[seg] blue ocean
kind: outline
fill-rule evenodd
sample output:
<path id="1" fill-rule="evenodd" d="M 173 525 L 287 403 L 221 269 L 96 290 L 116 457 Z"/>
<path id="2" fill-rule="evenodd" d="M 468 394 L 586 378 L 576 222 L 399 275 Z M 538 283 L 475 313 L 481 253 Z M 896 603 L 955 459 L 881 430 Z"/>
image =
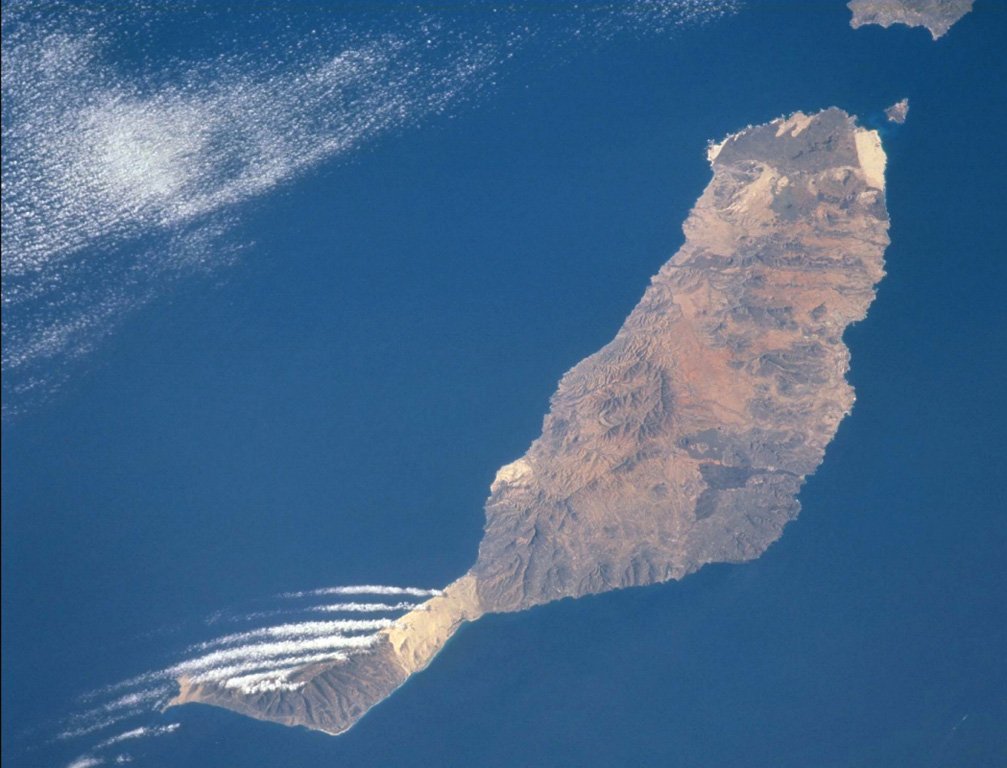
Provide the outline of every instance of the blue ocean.
<path id="1" fill-rule="evenodd" d="M 109 751 L 142 766 L 773 766 L 965 768 L 1007 766 L 1007 507 L 1004 503 L 1005 270 L 1003 180 L 1007 176 L 1005 7 L 985 0 L 936 43 L 922 28 L 852 28 L 842 0 L 785 5 L 756 0 L 725 13 L 650 30 L 639 20 L 608 25 L 591 14 L 582 36 L 557 9 L 500 10 L 492 24 L 463 8 L 436 10 L 441 27 L 497 36 L 498 67 L 463 96 L 406 117 L 223 208 L 209 252 L 233 252 L 227 263 L 171 279 L 76 356 L 41 362 L 70 372 L 3 421 L 3 762 L 10 766 L 65 766 L 116 730 L 77 740 L 57 738 L 87 693 L 143 673 L 207 634 L 206 617 L 273 609 L 281 593 L 357 583 L 443 587 L 474 563 L 490 481 L 538 436 L 551 393 L 564 372 L 611 339 L 658 269 L 684 241 L 680 226 L 710 178 L 706 142 L 793 111 L 839 106 L 883 133 L 891 226 L 886 275 L 867 319 L 847 331 L 857 403 L 802 492 L 802 514 L 761 558 L 749 564 L 709 566 L 680 582 L 558 603 L 467 625 L 432 664 L 339 738 L 262 723 L 201 705 L 147 713 L 135 726 L 180 728 Z M 307 32 L 337 26 L 348 36 L 403 29 L 403 10 L 302 8 L 189 14 L 114 8 L 118 66 L 169 72 L 174 61 L 201 61 L 212 71 L 220 49 L 256 48 L 262 61 L 294 55 L 263 26 L 281 17 L 287 34 L 320 51 L 329 43 Z M 114 246 L 167 253 L 166 235 L 139 229 Z M 911 103 L 905 125 L 886 123 L 883 109 L 904 97 Z"/>

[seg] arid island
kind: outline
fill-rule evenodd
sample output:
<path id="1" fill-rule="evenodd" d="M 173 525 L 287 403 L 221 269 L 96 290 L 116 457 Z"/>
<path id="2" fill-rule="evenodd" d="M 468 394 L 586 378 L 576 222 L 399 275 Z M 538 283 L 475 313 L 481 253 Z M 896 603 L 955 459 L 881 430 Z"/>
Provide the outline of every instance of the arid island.
<path id="1" fill-rule="evenodd" d="M 947 33 L 954 24 L 972 10 L 974 0 L 851 0 L 847 6 L 852 12 L 851 27 L 856 28 L 872 24 L 887 28 L 895 24 L 901 24 L 913 27 L 924 27 L 929 30 L 935 41 Z"/>
<path id="2" fill-rule="evenodd" d="M 851 356 L 842 339 L 845 327 L 864 318 L 881 278 L 889 225 L 885 202 L 885 155 L 878 135 L 838 108 L 811 115 L 799 113 L 740 131 L 707 148 L 713 177 L 684 223 L 685 244 L 660 270 L 612 342 L 571 369 L 560 381 L 541 433 L 523 456 L 499 470 L 487 502 L 485 532 L 474 567 L 442 592 L 383 631 L 368 651 L 296 669 L 286 689 L 247 693 L 220 684 L 183 681 L 173 704 L 196 702 L 220 706 L 257 718 L 340 734 L 431 660 L 461 625 L 490 612 L 518 611 L 554 600 L 683 578 L 708 563 L 748 561 L 763 553 L 801 509 L 796 497 L 806 476 L 815 471 L 840 422 L 851 410 L 855 394 L 845 378 Z"/>

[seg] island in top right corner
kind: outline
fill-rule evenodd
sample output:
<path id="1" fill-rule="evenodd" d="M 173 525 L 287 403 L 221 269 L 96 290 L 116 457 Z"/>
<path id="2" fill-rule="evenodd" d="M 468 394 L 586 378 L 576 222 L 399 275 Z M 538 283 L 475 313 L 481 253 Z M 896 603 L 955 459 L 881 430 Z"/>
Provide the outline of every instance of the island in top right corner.
<path id="1" fill-rule="evenodd" d="M 902 24 L 913 27 L 922 26 L 929 30 L 935 41 L 948 32 L 951 27 L 972 9 L 974 0 L 850 0 L 848 7 L 852 12 L 851 27 L 856 28 L 866 25 L 875 24 L 886 28 L 895 24 Z"/>

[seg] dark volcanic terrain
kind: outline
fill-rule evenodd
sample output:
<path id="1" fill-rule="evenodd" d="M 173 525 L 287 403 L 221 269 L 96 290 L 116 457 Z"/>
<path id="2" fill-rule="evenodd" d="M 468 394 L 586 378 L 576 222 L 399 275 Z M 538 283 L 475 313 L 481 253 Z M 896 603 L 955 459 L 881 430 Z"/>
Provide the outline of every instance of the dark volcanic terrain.
<path id="1" fill-rule="evenodd" d="M 184 680 L 174 703 L 199 702 L 226 707 L 254 717 L 340 734 L 415 672 L 424 668 L 459 626 L 488 612 L 516 611 L 558 599 L 681 578 L 710 562 L 742 562 L 760 556 L 799 512 L 797 496 L 805 477 L 816 469 L 842 418 L 850 412 L 855 396 L 845 378 L 850 356 L 841 336 L 848 324 L 864 318 L 883 273 L 888 224 L 884 192 L 885 156 L 878 137 L 840 109 L 809 116 L 800 113 L 736 133 L 707 150 L 714 176 L 684 224 L 686 243 L 659 272 L 612 342 L 570 370 L 561 380 L 541 432 L 523 457 L 499 470 L 486 506 L 487 525 L 476 563 L 466 575 L 382 634 L 372 649 L 346 659 L 303 667 L 288 678 L 298 689 L 245 693 L 236 688 Z"/>

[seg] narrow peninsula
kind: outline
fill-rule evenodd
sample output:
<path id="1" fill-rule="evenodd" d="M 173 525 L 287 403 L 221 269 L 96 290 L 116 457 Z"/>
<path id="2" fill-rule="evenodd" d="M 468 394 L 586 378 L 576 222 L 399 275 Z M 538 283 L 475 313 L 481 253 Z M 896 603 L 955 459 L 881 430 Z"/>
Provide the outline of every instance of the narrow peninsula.
<path id="1" fill-rule="evenodd" d="M 863 128 L 844 111 L 833 108 L 811 115 L 799 113 L 740 131 L 707 148 L 713 177 L 684 224 L 685 244 L 660 270 L 612 342 L 571 369 L 560 381 L 540 436 L 520 458 L 499 470 L 487 501 L 485 534 L 474 567 L 445 590 L 383 631 L 370 649 L 341 660 L 307 665 L 290 674 L 290 688 L 249 694 L 220 684 L 183 681 L 173 704 L 200 702 L 283 724 L 340 734 L 415 673 L 425 668 L 458 628 L 486 613 L 520 611 L 549 601 L 682 578 L 711 562 L 739 563 L 759 557 L 799 512 L 798 491 L 823 459 L 825 449 L 854 403 L 854 391 L 845 378 L 851 357 L 842 337 L 847 326 L 864 318 L 882 275 L 889 224 L 885 201 L 885 155 L 877 132 Z"/>

